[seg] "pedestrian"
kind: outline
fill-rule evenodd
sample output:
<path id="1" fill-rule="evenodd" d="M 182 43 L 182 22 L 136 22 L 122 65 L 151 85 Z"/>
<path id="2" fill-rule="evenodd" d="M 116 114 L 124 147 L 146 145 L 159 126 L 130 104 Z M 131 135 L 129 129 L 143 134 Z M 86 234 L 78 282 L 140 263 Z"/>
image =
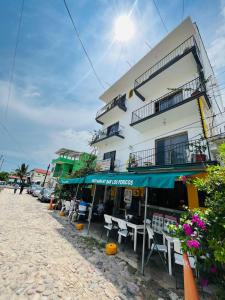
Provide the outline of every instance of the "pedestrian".
<path id="1" fill-rule="evenodd" d="M 20 189 L 20 193 L 18 194 L 22 194 L 24 187 L 24 183 L 22 181 Z"/>
<path id="2" fill-rule="evenodd" d="M 14 188 L 14 194 L 16 194 L 16 192 L 19 187 L 18 183 L 15 183 Z"/>

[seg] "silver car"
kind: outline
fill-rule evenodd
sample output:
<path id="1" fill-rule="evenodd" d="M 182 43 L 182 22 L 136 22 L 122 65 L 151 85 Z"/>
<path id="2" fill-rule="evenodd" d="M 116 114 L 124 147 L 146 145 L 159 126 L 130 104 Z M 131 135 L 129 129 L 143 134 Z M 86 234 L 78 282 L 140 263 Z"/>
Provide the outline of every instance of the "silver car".
<path id="1" fill-rule="evenodd" d="M 41 192 L 43 189 L 43 187 L 39 186 L 37 187 L 33 190 L 33 193 L 32 193 L 34 197 L 38 197 Z"/>

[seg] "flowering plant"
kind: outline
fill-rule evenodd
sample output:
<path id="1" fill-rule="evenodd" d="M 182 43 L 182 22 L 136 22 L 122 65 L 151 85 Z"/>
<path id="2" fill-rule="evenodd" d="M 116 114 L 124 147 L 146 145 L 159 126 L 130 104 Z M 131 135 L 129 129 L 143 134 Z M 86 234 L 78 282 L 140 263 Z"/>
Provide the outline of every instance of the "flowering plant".
<path id="1" fill-rule="evenodd" d="M 195 256 L 199 256 L 203 255 L 206 251 L 205 246 L 205 235 L 207 231 L 207 220 L 205 216 L 207 213 L 207 211 L 203 212 L 195 210 L 193 211 L 188 210 L 185 214 L 183 214 L 180 220 L 180 223 L 175 225 L 170 225 L 169 228 L 172 234 L 176 237 L 181 241 L 181 246 L 183 251 Z"/>

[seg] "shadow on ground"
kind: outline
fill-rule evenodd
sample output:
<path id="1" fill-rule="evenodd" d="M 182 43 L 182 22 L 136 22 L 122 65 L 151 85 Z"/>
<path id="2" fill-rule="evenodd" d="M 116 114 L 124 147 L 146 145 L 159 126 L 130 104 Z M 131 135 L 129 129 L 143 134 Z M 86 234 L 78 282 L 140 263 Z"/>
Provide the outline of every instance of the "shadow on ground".
<path id="1" fill-rule="evenodd" d="M 89 235 L 87 237 L 87 224 L 85 223 L 85 229 L 81 231 L 77 231 L 74 224 L 69 224 L 66 217 L 60 217 L 58 211 L 49 211 L 49 214 L 61 224 L 61 228 L 57 229 L 58 233 L 70 243 L 79 253 L 83 257 L 120 291 L 122 299 L 157 299 L 162 298 L 166 300 L 169 299 L 182 299 L 183 293 L 182 289 L 176 291 L 174 277 L 169 276 L 167 272 L 165 272 L 164 267 L 159 259 L 158 255 L 153 256 L 146 267 L 145 276 L 142 276 L 140 272 L 141 254 L 141 246 L 140 244 L 137 250 L 137 254 L 134 254 L 131 242 L 119 247 L 117 256 L 107 256 L 105 253 L 105 248 L 106 240 L 100 240 L 101 229 L 104 224 L 92 224 Z M 110 240 L 116 242 L 116 236 L 112 236 Z"/>

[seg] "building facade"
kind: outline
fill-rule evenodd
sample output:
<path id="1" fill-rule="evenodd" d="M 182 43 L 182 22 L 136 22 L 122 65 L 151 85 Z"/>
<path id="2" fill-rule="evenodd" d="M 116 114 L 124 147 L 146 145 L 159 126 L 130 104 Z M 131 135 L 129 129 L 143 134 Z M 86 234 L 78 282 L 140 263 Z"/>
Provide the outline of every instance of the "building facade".
<path id="1" fill-rule="evenodd" d="M 57 180 L 68 176 L 71 175 L 85 166 L 85 164 L 88 159 L 92 154 L 87 153 L 83 152 L 80 152 L 68 149 L 63 148 L 58 150 L 56 153 L 58 156 L 57 158 L 52 160 L 52 175 L 51 177 L 56 179 Z"/>
<path id="2" fill-rule="evenodd" d="M 206 163 L 214 163 L 215 158 L 211 149 L 212 145 L 208 138 L 217 134 L 220 108 L 222 102 L 219 96 L 214 97 L 213 89 L 217 87 L 216 79 L 196 24 L 187 18 L 116 82 L 99 97 L 106 105 L 97 112 L 96 121 L 103 126 L 93 137 L 91 145 L 97 149 L 98 161 L 112 171 L 127 171 L 145 172 L 149 170 L 160 171 L 167 171 L 179 169 L 189 169 L 204 170 Z"/>
<path id="3" fill-rule="evenodd" d="M 50 180 L 50 176 L 51 172 L 43 169 L 38 168 L 34 168 L 36 169 L 31 170 L 28 177 L 29 178 L 29 182 L 32 183 L 38 184 L 42 185 L 44 182 L 45 179 L 45 185 L 49 185 L 48 184 Z M 46 175 L 47 173 L 47 177 Z M 46 176 L 46 180 L 45 178 Z"/>

